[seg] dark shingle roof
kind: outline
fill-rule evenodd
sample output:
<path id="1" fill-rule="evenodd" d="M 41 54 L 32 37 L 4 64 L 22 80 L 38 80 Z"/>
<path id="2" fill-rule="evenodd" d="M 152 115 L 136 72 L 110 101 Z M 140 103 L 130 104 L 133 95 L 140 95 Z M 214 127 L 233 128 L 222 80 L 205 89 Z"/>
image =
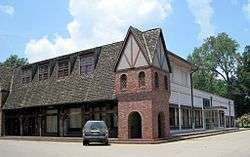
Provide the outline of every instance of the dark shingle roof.
<path id="1" fill-rule="evenodd" d="M 123 45 L 123 41 L 87 50 L 82 51 L 67 55 L 27 65 L 23 67 L 16 68 L 13 72 L 13 78 L 12 89 L 8 98 L 4 106 L 4 109 L 10 109 L 37 106 L 42 106 L 60 104 L 68 104 L 102 100 L 116 100 L 114 89 L 115 76 L 114 68 L 118 59 L 120 51 Z M 152 61 L 156 44 L 158 40 L 161 31 L 159 28 L 150 30 L 144 32 L 132 27 L 133 32 L 141 46 L 148 53 L 144 55 Z M 90 75 L 79 75 L 79 56 L 85 53 L 89 53 L 90 52 L 97 53 L 97 63 L 94 72 Z M 70 75 L 63 79 L 57 79 L 57 61 L 61 59 L 69 59 L 72 70 Z M 51 76 L 47 80 L 41 81 L 38 80 L 38 65 L 43 63 L 49 63 L 51 72 Z M 32 82 L 25 84 L 21 83 L 22 78 L 21 74 L 23 68 L 30 68 L 32 71 Z"/>
<path id="2" fill-rule="evenodd" d="M 145 44 L 147 45 L 150 55 L 151 59 L 151 61 L 154 55 L 155 49 L 157 45 L 158 39 L 160 35 L 161 29 L 159 28 L 154 28 L 156 29 L 152 29 L 144 32 L 143 35 L 146 41 L 146 43 Z"/>
<path id="3" fill-rule="evenodd" d="M 58 104 L 73 103 L 77 103 L 89 101 L 108 100 L 114 100 L 114 73 L 113 68 L 115 63 L 114 61 L 118 56 L 119 49 L 121 48 L 122 42 L 116 43 L 92 49 L 92 51 L 100 50 L 100 55 L 95 69 L 93 73 L 89 75 L 79 75 L 79 57 L 75 62 L 72 73 L 67 77 L 62 79 L 58 79 L 56 75 L 56 65 L 49 79 L 42 81 L 38 81 L 38 73 L 36 73 L 31 83 L 25 84 L 21 84 L 21 74 L 22 68 L 18 68 L 14 70 L 14 74 L 13 87 L 11 92 L 4 106 L 5 109 L 21 108 L 25 107 L 36 106 L 40 106 Z M 79 53 L 85 53 L 83 51 Z M 35 64 L 30 65 L 34 66 Z"/>
<path id="4" fill-rule="evenodd" d="M 1 66 L 0 67 L 0 91 L 2 90 L 6 90 L 8 91 L 10 87 L 12 72 L 12 70 L 8 68 Z"/>

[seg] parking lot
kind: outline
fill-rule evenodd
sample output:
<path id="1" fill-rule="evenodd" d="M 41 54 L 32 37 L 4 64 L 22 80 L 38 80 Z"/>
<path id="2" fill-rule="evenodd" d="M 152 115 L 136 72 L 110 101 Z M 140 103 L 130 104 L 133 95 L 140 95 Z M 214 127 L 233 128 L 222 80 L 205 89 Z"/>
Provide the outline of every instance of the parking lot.
<path id="1" fill-rule="evenodd" d="M 4 140 L 0 140 L 0 156 L 3 157 L 67 157 L 81 157 L 86 156 L 97 157 L 158 157 L 162 156 L 167 157 L 167 156 L 176 157 L 239 157 L 250 157 L 250 131 L 243 131 L 241 132 L 231 133 L 220 135 L 188 140 L 182 141 L 159 144 L 116 144 L 112 144 L 109 146 L 94 145 L 92 146 L 83 147 L 81 143 L 52 142 L 32 141 L 24 141 Z"/>

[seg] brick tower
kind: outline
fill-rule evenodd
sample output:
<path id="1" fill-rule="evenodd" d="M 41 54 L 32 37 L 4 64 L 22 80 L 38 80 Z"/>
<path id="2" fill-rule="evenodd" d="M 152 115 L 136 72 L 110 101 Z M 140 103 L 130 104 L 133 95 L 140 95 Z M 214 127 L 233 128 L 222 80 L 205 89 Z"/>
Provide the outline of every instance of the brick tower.
<path id="1" fill-rule="evenodd" d="M 169 126 L 169 108 L 170 86 L 169 76 L 170 70 L 170 66 L 164 41 L 161 29 L 156 29 L 142 32 L 132 27 L 130 27 L 124 41 L 115 69 L 116 73 L 115 80 L 115 89 L 118 102 L 118 136 L 119 140 L 138 139 L 150 141 L 162 138 L 168 138 L 170 129 Z"/>

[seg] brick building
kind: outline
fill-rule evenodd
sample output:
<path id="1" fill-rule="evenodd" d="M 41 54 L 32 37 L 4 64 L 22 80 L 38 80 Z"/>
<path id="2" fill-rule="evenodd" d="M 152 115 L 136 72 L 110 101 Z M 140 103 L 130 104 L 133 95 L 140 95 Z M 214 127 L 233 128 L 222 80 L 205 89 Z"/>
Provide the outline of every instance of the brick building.
<path id="1" fill-rule="evenodd" d="M 82 127 L 87 120 L 104 120 L 108 125 L 110 132 L 110 137 L 117 138 L 120 140 L 137 139 L 146 140 L 154 140 L 168 138 L 170 134 L 175 132 L 211 129 L 222 127 L 232 127 L 234 119 L 234 101 L 191 88 L 192 84 L 191 79 L 192 65 L 182 58 L 167 50 L 161 29 L 157 28 L 145 31 L 141 31 L 130 26 L 124 41 L 98 47 L 30 64 L 10 70 L 0 66 L 0 103 L 1 107 L 0 114 L 1 126 L 0 130 L 2 135 L 41 136 L 81 136 L 81 131 Z"/>

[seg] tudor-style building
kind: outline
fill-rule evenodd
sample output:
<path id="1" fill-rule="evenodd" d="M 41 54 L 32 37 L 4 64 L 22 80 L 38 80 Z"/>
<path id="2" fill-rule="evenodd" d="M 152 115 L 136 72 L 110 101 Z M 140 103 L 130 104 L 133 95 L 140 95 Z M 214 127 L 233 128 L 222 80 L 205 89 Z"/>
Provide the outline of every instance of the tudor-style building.
<path id="1" fill-rule="evenodd" d="M 174 132 L 211 129 L 222 127 L 233 127 L 234 112 L 233 101 L 225 98 L 191 88 L 191 79 L 192 65 L 182 58 L 167 50 L 161 29 L 157 28 L 145 31 L 141 31 L 130 26 L 124 41 L 98 47 L 30 64 L 10 70 L 0 67 L 0 99 L 1 135 L 42 136 L 81 136 L 81 130 L 86 121 L 91 120 L 104 120 L 108 125 L 110 132 L 110 137 L 125 140 L 131 139 L 152 140 L 167 138 Z"/>

